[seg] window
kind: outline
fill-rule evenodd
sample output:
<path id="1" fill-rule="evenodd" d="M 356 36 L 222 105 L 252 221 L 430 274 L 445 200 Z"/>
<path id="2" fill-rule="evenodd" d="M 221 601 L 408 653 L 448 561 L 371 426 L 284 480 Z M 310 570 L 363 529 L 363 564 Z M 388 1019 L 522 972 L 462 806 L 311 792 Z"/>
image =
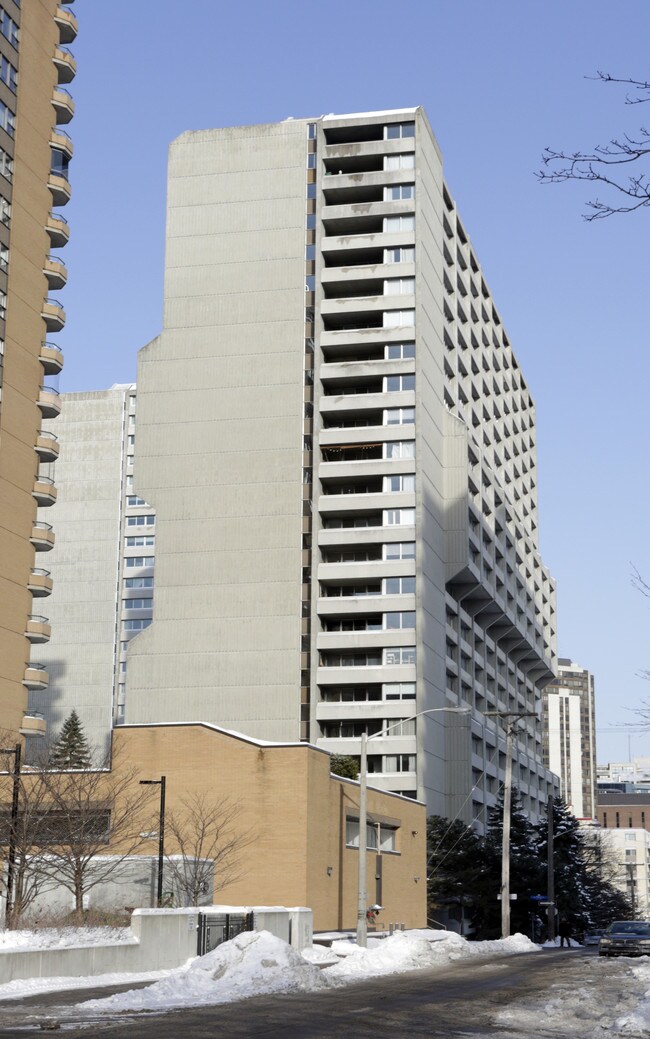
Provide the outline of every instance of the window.
<path id="1" fill-rule="evenodd" d="M 135 443 L 135 434 L 129 434 L 127 438 L 127 443 L 129 447 L 134 447 Z"/>
<path id="2" fill-rule="evenodd" d="M 395 233 L 401 231 L 411 231 L 415 230 L 415 214 L 406 214 L 402 215 L 392 215 L 383 218 L 383 233 Z"/>
<path id="3" fill-rule="evenodd" d="M 154 565 L 155 556 L 134 556 L 125 558 L 125 566 L 128 568 L 134 568 L 149 567 Z"/>
<path id="4" fill-rule="evenodd" d="M 413 576 L 405 577 L 392 577 L 384 579 L 383 584 L 382 593 L 388 595 L 415 594 L 416 588 L 416 578 Z"/>
<path id="5" fill-rule="evenodd" d="M 153 587 L 153 577 L 133 577 L 124 579 L 124 588 L 149 588 Z"/>
<path id="6" fill-rule="evenodd" d="M 397 441 L 395 442 L 386 442 L 384 445 L 384 457 L 388 459 L 402 459 L 415 457 L 415 441 Z"/>
<path id="7" fill-rule="evenodd" d="M 415 474 L 409 474 L 403 475 L 398 475 L 383 477 L 383 492 L 392 492 L 397 493 L 401 492 L 410 493 L 415 491 Z"/>
<path id="8" fill-rule="evenodd" d="M 388 700 L 411 699 L 415 699 L 416 695 L 416 688 L 415 683 L 386 683 L 383 687 L 384 699 Z"/>
<path id="9" fill-rule="evenodd" d="M 0 196 L 0 221 L 4 226 L 9 227 L 11 222 L 11 203 L 4 197 Z"/>
<path id="10" fill-rule="evenodd" d="M 386 755 L 385 757 L 373 756 L 368 758 L 368 773 L 395 772 L 415 772 L 415 755 Z"/>
<path id="11" fill-rule="evenodd" d="M 389 295 L 412 294 L 415 292 L 415 278 L 393 278 L 384 280 L 384 295 Z"/>
<path id="12" fill-rule="evenodd" d="M 127 619 L 123 621 L 123 629 L 126 631 L 138 631 L 146 629 L 151 623 L 151 618 L 139 618 L 137 619 Z"/>
<path id="13" fill-rule="evenodd" d="M 8 270 L 9 256 L 9 251 L 8 247 L 0 243 L 0 270 L 5 272 Z"/>
<path id="14" fill-rule="evenodd" d="M 142 536 L 132 536 L 125 539 L 127 548 L 134 547 L 142 547 L 153 546 L 155 542 L 155 535 L 144 535 Z"/>
<path id="15" fill-rule="evenodd" d="M 415 357 L 415 342 L 405 343 L 387 344 L 385 347 L 384 359 L 411 359 Z"/>
<path id="16" fill-rule="evenodd" d="M 5 319 L 6 317 L 6 313 L 7 295 L 4 291 L 0 291 L 0 318 Z"/>
<path id="17" fill-rule="evenodd" d="M 17 85 L 17 70 L 8 60 L 4 55 L 0 55 L 0 80 L 14 93 L 16 93 Z"/>
<path id="18" fill-rule="evenodd" d="M 411 169 L 415 167 L 415 155 L 411 152 L 408 153 L 384 156 L 384 170 L 389 171 L 389 170 L 404 169 L 408 168 Z"/>
<path id="19" fill-rule="evenodd" d="M 383 515 L 383 526 L 402 525 L 415 525 L 415 508 L 403 508 L 401 509 L 394 509 L 384 510 Z"/>
<path id="20" fill-rule="evenodd" d="M 371 822 L 367 824 L 366 833 L 366 844 L 368 849 L 383 852 L 395 852 L 397 848 L 397 842 L 396 838 L 397 828 L 387 824 Z M 346 818 L 346 847 L 359 848 L 359 819 Z"/>
<path id="21" fill-rule="evenodd" d="M 19 27 L 7 13 L 4 8 L 0 6 L 0 31 L 10 43 L 13 47 L 17 48 L 19 39 Z"/>
<path id="22" fill-rule="evenodd" d="M 384 249 L 384 264 L 414 262 L 415 256 L 415 248 L 412 246 L 408 247 L 397 247 L 388 249 Z"/>
<path id="23" fill-rule="evenodd" d="M 389 612 L 384 615 L 384 626 L 385 630 L 391 630 L 414 629 L 416 622 L 416 615 L 414 611 L 407 611 L 403 612 Z"/>
<path id="24" fill-rule="evenodd" d="M 127 516 L 127 526 L 150 526 L 155 524 L 155 516 L 151 515 L 140 515 L 136 516 Z"/>
<path id="25" fill-rule="evenodd" d="M 315 139 L 317 135 L 317 123 L 308 123 L 308 139 Z"/>
<path id="26" fill-rule="evenodd" d="M 305 252 L 305 257 L 307 261 L 315 261 L 315 245 L 311 244 L 307 244 Z"/>
<path id="27" fill-rule="evenodd" d="M 383 425 L 415 424 L 415 407 L 404 407 L 402 408 L 392 408 L 384 410 L 383 419 Z"/>
<path id="28" fill-rule="evenodd" d="M 153 598 L 131 598 L 123 600 L 123 606 L 125 610 L 146 609 L 152 609 Z"/>
<path id="29" fill-rule="evenodd" d="M 402 720 L 397 719 L 392 722 L 387 722 L 386 727 L 387 730 L 385 735 L 390 736 L 410 736 L 416 734 L 416 718 L 411 718 Z"/>
<path id="30" fill-rule="evenodd" d="M 15 133 L 15 115 L 13 112 L 4 102 L 0 101 L 0 128 L 4 129 L 12 138 Z"/>
<path id="31" fill-rule="evenodd" d="M 415 122 L 408 122 L 406 123 L 398 124 L 398 123 L 386 125 L 385 128 L 385 139 L 389 140 L 403 138 L 413 138 L 415 135 Z"/>
<path id="32" fill-rule="evenodd" d="M 384 201 L 403 200 L 410 200 L 415 198 L 415 184 L 403 184 L 401 185 L 395 185 L 384 187 Z"/>
<path id="33" fill-rule="evenodd" d="M 388 328 L 405 327 L 413 327 L 415 324 L 415 312 L 412 308 L 408 310 L 383 311 L 383 326 Z"/>
<path id="34" fill-rule="evenodd" d="M 148 504 L 140 497 L 136 495 L 128 495 L 127 498 L 127 506 L 144 506 Z"/>
<path id="35" fill-rule="evenodd" d="M 316 169 L 316 153 L 309 153 L 307 157 L 307 169 Z"/>
<path id="36" fill-rule="evenodd" d="M 384 392 L 391 392 L 410 391 L 415 389 L 415 374 L 405 374 L 403 375 L 394 375 L 385 377 L 383 388 Z"/>
<path id="37" fill-rule="evenodd" d="M 4 149 L 0 148 L 0 172 L 7 180 L 11 181 L 13 174 L 13 159 Z"/>
<path id="38" fill-rule="evenodd" d="M 414 665 L 416 662 L 416 650 L 414 646 L 412 647 L 401 647 L 385 648 L 383 651 L 383 663 L 388 666 L 403 665 Z"/>
<path id="39" fill-rule="evenodd" d="M 371 667 L 381 666 L 382 662 L 382 655 L 380 650 L 372 651 L 362 651 L 343 650 L 339 651 L 325 651 L 321 652 L 320 661 L 320 667 Z"/>
<path id="40" fill-rule="evenodd" d="M 398 559 L 415 559 L 415 542 L 399 542 L 385 543 L 383 547 L 383 557 L 385 560 Z"/>

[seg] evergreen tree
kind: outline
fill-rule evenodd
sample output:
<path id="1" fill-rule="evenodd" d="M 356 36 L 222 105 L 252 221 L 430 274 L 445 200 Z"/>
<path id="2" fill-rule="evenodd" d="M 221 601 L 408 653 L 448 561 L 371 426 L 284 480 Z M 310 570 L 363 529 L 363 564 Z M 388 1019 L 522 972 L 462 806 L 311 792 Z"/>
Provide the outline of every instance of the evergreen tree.
<path id="1" fill-rule="evenodd" d="M 427 906 L 429 919 L 437 920 L 443 906 L 451 916 L 461 921 L 466 915 L 466 910 L 473 904 L 476 883 L 481 871 L 483 839 L 459 820 L 451 821 L 439 816 L 430 816 L 427 821 L 427 847 L 428 857 L 427 880 Z"/>
<path id="2" fill-rule="evenodd" d="M 554 843 L 554 883 L 555 901 L 559 920 L 569 925 L 572 935 L 579 936 L 593 924 L 592 905 L 593 890 L 588 881 L 588 858 L 584 831 L 575 817 L 571 814 L 562 798 L 556 797 L 552 803 Z M 537 828 L 538 840 L 537 845 L 541 861 L 547 863 L 547 845 L 548 823 L 545 819 Z M 547 872 L 545 868 L 543 890 L 546 890 Z"/>
<path id="3" fill-rule="evenodd" d="M 90 767 L 92 757 L 89 745 L 80 720 L 75 709 L 73 709 L 63 725 L 61 731 L 51 748 L 48 761 L 49 766 L 58 770 L 67 769 L 85 769 Z"/>
<path id="4" fill-rule="evenodd" d="M 347 755 L 332 754 L 330 764 L 330 772 L 341 777 L 357 780 L 359 776 L 359 771 L 360 767 L 358 759 Z"/>

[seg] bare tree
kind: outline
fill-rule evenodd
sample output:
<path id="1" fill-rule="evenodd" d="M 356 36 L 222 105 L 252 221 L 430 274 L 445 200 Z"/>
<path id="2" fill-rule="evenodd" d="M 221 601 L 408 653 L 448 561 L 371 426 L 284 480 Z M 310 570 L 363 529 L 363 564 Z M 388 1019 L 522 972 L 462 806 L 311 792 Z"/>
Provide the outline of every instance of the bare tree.
<path id="1" fill-rule="evenodd" d="M 612 203 L 602 201 L 597 197 L 586 203 L 588 211 L 583 217 L 588 221 L 602 219 L 617 213 L 629 213 L 650 205 L 650 132 L 642 125 L 633 137 L 625 133 L 613 138 L 606 144 L 597 146 L 590 152 L 568 152 L 545 148 L 542 156 L 543 168 L 536 174 L 541 183 L 561 183 L 567 181 L 587 181 L 603 187 L 614 196 Z M 625 100 L 626 105 L 636 105 L 650 102 L 650 84 L 647 80 L 617 77 L 598 71 L 596 78 L 599 82 L 609 84 L 624 84 L 628 89 Z M 636 163 L 635 171 L 627 174 L 624 169 Z"/>
<path id="2" fill-rule="evenodd" d="M 167 877 L 185 905 L 197 905 L 201 897 L 214 886 L 222 887 L 242 879 L 246 872 L 243 852 L 255 841 L 252 831 L 240 828 L 241 804 L 226 798 L 211 799 L 204 792 L 182 798 L 178 809 L 168 814 L 165 828 L 169 852 L 166 858 Z"/>
<path id="3" fill-rule="evenodd" d="M 150 845 L 150 837 L 157 815 L 149 788 L 139 785 L 137 768 L 122 763 L 114 748 L 111 764 L 106 760 L 104 768 L 56 771 L 46 767 L 37 770 L 37 782 L 43 786 L 48 812 L 42 821 L 38 845 L 48 851 L 39 860 L 40 874 L 70 890 L 74 898 L 76 917 L 82 918 L 85 896 L 95 887 L 109 880 L 119 880 L 125 860 Z"/>

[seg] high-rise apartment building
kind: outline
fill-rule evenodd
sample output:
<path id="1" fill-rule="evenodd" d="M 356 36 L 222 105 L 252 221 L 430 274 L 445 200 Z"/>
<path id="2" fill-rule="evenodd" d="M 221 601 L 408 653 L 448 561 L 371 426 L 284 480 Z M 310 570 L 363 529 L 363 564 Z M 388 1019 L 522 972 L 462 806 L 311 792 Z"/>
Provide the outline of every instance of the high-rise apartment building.
<path id="1" fill-rule="evenodd" d="M 554 584 L 538 553 L 534 404 L 443 175 L 441 156 L 423 110 L 418 108 L 187 133 L 173 143 L 170 154 L 163 333 L 140 353 L 135 488 L 157 511 L 157 556 L 153 624 L 129 646 L 125 718 L 128 722 L 205 720 L 268 740 L 310 740 L 331 751 L 358 756 L 361 732 L 369 734 L 369 769 L 376 786 L 427 799 L 431 810 L 482 822 L 496 797 L 505 762 L 505 720 L 487 712 L 535 712 L 555 666 Z M 525 805 L 534 818 L 557 781 L 542 764 L 541 732 L 533 717 L 522 717 L 515 739 L 515 777 Z M 469 706 L 472 718 L 445 709 Z"/>
<path id="2" fill-rule="evenodd" d="M 594 679 L 591 673 L 569 659 L 560 658 L 558 662 L 558 676 L 543 691 L 543 744 L 545 765 L 560 777 L 562 795 L 572 813 L 578 818 L 595 819 L 597 812 L 596 785 L 596 753 Z"/>
<path id="3" fill-rule="evenodd" d="M 90 741 L 101 752 L 106 752 L 113 723 L 122 721 L 126 675 L 126 651 L 130 639 L 150 623 L 152 611 L 155 517 L 153 512 L 135 492 L 133 482 L 136 418 L 136 397 L 134 385 L 116 385 L 105 391 L 62 394 L 62 412 L 56 426 L 62 452 L 55 465 L 57 489 L 57 541 L 49 557 L 55 585 L 47 608 L 52 626 L 51 642 L 34 654 L 50 675 L 47 692 L 31 691 L 30 713 L 44 716 L 49 730 L 55 733 L 75 707 Z"/>
<path id="4" fill-rule="evenodd" d="M 78 24 L 66 0 L 1 0 L 0 13 L 0 726 L 10 734 L 43 732 L 43 722 L 26 714 L 28 690 L 48 687 L 47 671 L 30 663 L 30 644 L 46 642 L 50 629 L 39 602 L 52 591 L 51 577 L 34 553 L 47 553 L 55 541 L 50 523 L 36 520 L 36 507 L 54 504 L 57 489 L 39 467 L 56 457 L 58 446 L 55 435 L 42 431 L 42 420 L 57 415 L 60 407 L 55 386 L 47 382 L 59 373 L 63 363 L 61 349 L 46 337 L 63 329 L 66 316 L 60 303 L 48 294 L 65 286 L 67 274 L 60 257 L 49 255 L 68 241 L 67 221 L 57 210 L 70 199 L 68 167 L 73 145 L 62 126 L 72 118 L 75 104 L 64 86 L 73 79 L 77 65 L 66 45 L 75 39 Z"/>

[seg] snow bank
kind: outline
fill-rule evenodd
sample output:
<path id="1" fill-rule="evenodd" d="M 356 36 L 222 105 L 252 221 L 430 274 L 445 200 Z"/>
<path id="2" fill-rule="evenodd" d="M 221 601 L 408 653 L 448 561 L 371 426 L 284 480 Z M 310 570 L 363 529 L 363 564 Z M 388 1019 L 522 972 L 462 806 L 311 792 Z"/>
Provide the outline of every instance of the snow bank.
<path id="1" fill-rule="evenodd" d="M 119 944 L 136 941 L 130 927 L 66 927 L 57 928 L 46 928 L 35 930 L 13 930 L 0 931 L 0 951 L 6 951 L 22 949 L 36 950 L 45 949 L 87 946 Z"/>
<path id="2" fill-rule="evenodd" d="M 614 1035 L 647 1037 L 650 1032 L 650 991 L 646 991 L 644 997 L 632 1011 L 616 1019 L 611 1029 Z M 630 968 L 632 975 L 644 984 L 650 984 L 650 964 L 643 963 Z"/>
<path id="3" fill-rule="evenodd" d="M 267 931 L 243 933 L 204 956 L 196 959 L 186 969 L 174 973 L 145 989 L 119 994 L 104 999 L 87 1001 L 83 1005 L 84 1009 L 93 1011 L 154 1010 L 232 1002 L 263 994 L 318 991 L 327 987 L 327 982 L 319 968 L 307 962 L 298 951 Z"/>

